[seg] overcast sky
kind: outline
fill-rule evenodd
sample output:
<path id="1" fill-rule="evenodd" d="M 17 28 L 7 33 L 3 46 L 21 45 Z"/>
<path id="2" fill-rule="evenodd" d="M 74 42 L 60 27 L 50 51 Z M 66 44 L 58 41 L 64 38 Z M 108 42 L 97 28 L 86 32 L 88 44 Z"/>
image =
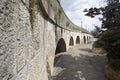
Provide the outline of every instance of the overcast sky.
<path id="1" fill-rule="evenodd" d="M 94 25 L 102 26 L 101 25 L 101 23 L 98 19 L 99 16 L 95 17 L 94 19 L 83 15 L 86 14 L 82 11 L 86 8 L 95 7 L 93 6 L 98 7 L 106 5 L 105 4 L 104 0 L 60 0 L 60 2 L 66 14 L 72 22 L 81 27 L 81 23 L 82 25 L 82 27 L 87 29 L 88 30 L 93 30 L 94 29 Z"/>

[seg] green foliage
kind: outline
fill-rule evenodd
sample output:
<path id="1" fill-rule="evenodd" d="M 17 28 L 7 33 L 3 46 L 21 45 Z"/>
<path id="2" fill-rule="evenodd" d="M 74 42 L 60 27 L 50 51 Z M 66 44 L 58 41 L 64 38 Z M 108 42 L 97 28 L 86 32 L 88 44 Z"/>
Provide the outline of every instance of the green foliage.
<path id="1" fill-rule="evenodd" d="M 107 0 L 108 4 L 106 7 L 104 7 L 96 8 L 96 7 L 88 9 L 86 9 L 83 11 L 87 13 L 85 15 L 93 18 L 97 15 L 98 15 L 102 14 L 103 16 L 104 17 L 100 19 L 102 22 L 102 28 L 107 28 L 107 29 L 115 27 L 120 27 L 120 5 L 119 0 Z"/>
<path id="2" fill-rule="evenodd" d="M 70 24 L 70 22 L 67 21 L 66 24 L 67 28 Z"/>
<path id="3" fill-rule="evenodd" d="M 102 21 L 103 25 L 102 27 L 105 28 L 109 29 L 110 28 L 116 27 L 120 27 L 120 3 L 109 3 L 111 4 L 107 4 L 109 5 L 105 7 L 105 12 L 104 10 L 103 16 L 104 20 Z"/>
<path id="4" fill-rule="evenodd" d="M 52 4 L 53 0 L 50 0 L 50 6 L 52 6 Z"/>
<path id="5" fill-rule="evenodd" d="M 58 13 L 61 14 L 62 13 L 62 9 L 59 5 L 58 9 Z"/>
<path id="6" fill-rule="evenodd" d="M 62 8 L 59 6 L 58 6 L 55 11 L 55 18 L 56 18 L 58 14 L 60 16 L 62 12 Z"/>
<path id="7" fill-rule="evenodd" d="M 104 42 L 104 47 L 103 45 L 104 49 L 109 53 L 107 54 L 108 60 L 113 59 L 120 59 L 120 35 L 119 37 L 120 33 L 120 29 L 110 29 L 112 30 L 108 30 L 102 35 L 102 39 Z"/>
<path id="8" fill-rule="evenodd" d="M 107 55 L 109 62 L 111 58 L 112 59 L 120 59 L 120 29 L 110 29 L 106 31 L 102 33 L 102 34 L 99 38 L 94 44 L 93 46 L 96 47 L 101 47 L 106 50 L 108 54 Z"/>
<path id="9" fill-rule="evenodd" d="M 28 7 L 30 15 L 30 21 L 32 29 L 31 27 L 32 30 L 33 28 L 33 24 L 35 17 L 36 19 L 37 11 L 37 5 L 38 7 L 37 3 L 38 5 L 38 0 L 29 0 L 29 9 Z"/>
<path id="10" fill-rule="evenodd" d="M 102 48 L 107 51 L 108 64 L 112 67 L 110 68 L 113 68 L 115 70 L 120 70 L 120 29 L 110 29 L 106 31 L 102 33 L 102 34 L 99 38 L 93 45 L 93 46 L 98 48 Z"/>
<path id="11" fill-rule="evenodd" d="M 93 45 L 93 47 L 98 48 L 102 48 L 103 46 L 103 41 L 99 39 L 100 40 L 95 41 Z"/>
<path id="12" fill-rule="evenodd" d="M 30 14 L 34 17 L 36 17 L 37 9 L 37 0 L 30 0 L 29 5 L 30 3 L 29 8 L 29 10 Z"/>
<path id="13" fill-rule="evenodd" d="M 97 15 L 101 14 L 101 10 L 105 9 L 101 7 L 102 8 L 98 8 L 94 7 L 95 8 L 85 9 L 84 8 L 84 12 L 87 12 L 85 15 L 90 17 L 93 18 Z"/>
<path id="14" fill-rule="evenodd" d="M 110 61 L 109 60 L 108 64 L 112 69 L 116 70 L 120 70 L 120 59 L 114 59 Z"/>
<path id="15" fill-rule="evenodd" d="M 95 29 L 91 31 L 92 35 L 96 38 L 98 38 L 100 36 L 101 32 L 101 28 L 97 26 L 93 26 L 95 27 Z"/>
<path id="16" fill-rule="evenodd" d="M 102 27 L 107 29 L 107 31 L 105 31 L 102 35 L 102 41 L 104 42 L 103 46 L 106 51 L 108 52 L 107 56 L 109 61 L 112 59 L 120 59 L 120 4 L 118 0 L 108 0 L 108 4 L 105 8 L 104 13 L 103 11 L 103 16 L 104 20 L 102 21 L 103 25 Z"/>
<path id="17" fill-rule="evenodd" d="M 118 3 L 120 1 L 118 0 L 108 0 L 106 1 L 110 4 L 111 3 Z"/>
<path id="18" fill-rule="evenodd" d="M 62 16 L 62 23 L 64 20 L 64 16 Z"/>
<path id="19" fill-rule="evenodd" d="M 102 32 L 102 33 L 99 38 L 93 45 L 95 47 L 100 47 L 104 49 L 104 51 L 105 49 L 107 53 L 108 63 L 113 69 L 119 69 L 120 71 L 120 5 L 119 0 L 107 0 L 108 3 L 106 7 L 102 8 L 90 8 L 89 10 L 85 9 L 84 12 L 88 12 L 86 14 L 86 16 L 89 16 L 93 18 L 94 17 L 97 15 L 102 14 L 103 16 L 102 20 L 101 18 L 102 24 L 102 28 L 106 28 L 106 31 Z M 99 13 L 100 12 L 102 13 Z"/>

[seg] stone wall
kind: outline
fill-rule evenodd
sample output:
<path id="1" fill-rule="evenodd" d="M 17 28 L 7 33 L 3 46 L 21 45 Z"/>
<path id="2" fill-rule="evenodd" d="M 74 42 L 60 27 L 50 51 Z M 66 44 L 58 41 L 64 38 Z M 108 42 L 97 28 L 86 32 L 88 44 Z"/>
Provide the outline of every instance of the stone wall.
<path id="1" fill-rule="evenodd" d="M 67 37 L 66 33 L 67 35 L 71 32 L 79 32 L 80 30 L 77 26 L 70 22 L 70 21 L 62 10 L 60 6 L 58 1 L 54 0 L 0 0 L 0 80 L 51 80 L 51 75 L 52 75 L 55 52 L 56 46 L 59 39 L 63 37 Z M 68 41 L 68 38 L 66 38 L 66 41 Z M 68 46 L 69 42 L 67 42 Z M 86 32 L 85 30 L 82 31 Z"/>
<path id="2" fill-rule="evenodd" d="M 0 80 L 5 80 L 13 78 L 12 79 L 14 80 L 15 78 L 15 76 L 14 76 L 16 73 L 16 53 L 17 47 L 16 49 L 17 45 L 16 30 L 16 15 L 14 15 L 16 11 L 15 5 L 16 6 L 18 6 L 14 3 L 16 3 L 16 1 L 10 0 L 0 0 Z M 13 23 L 15 24 L 12 24 Z"/>

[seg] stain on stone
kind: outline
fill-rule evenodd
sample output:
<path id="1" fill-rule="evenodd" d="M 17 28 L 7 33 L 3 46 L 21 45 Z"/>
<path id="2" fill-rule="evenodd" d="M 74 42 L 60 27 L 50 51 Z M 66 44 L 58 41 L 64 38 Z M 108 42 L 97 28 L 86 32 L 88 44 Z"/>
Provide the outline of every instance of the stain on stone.
<path id="1" fill-rule="evenodd" d="M 17 39 L 17 41 L 20 41 L 20 39 Z"/>

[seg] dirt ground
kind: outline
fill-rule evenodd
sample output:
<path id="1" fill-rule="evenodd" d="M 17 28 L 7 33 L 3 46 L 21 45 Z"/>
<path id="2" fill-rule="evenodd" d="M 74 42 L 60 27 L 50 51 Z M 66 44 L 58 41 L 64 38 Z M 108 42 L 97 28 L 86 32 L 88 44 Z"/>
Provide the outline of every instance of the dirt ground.
<path id="1" fill-rule="evenodd" d="M 77 45 L 76 47 L 70 48 L 67 52 L 61 53 L 59 54 L 59 58 L 56 63 L 55 66 L 53 75 L 53 79 L 56 80 L 107 80 L 104 73 L 105 59 L 106 61 L 105 55 L 95 54 L 91 52 L 91 44 L 87 45 Z"/>

